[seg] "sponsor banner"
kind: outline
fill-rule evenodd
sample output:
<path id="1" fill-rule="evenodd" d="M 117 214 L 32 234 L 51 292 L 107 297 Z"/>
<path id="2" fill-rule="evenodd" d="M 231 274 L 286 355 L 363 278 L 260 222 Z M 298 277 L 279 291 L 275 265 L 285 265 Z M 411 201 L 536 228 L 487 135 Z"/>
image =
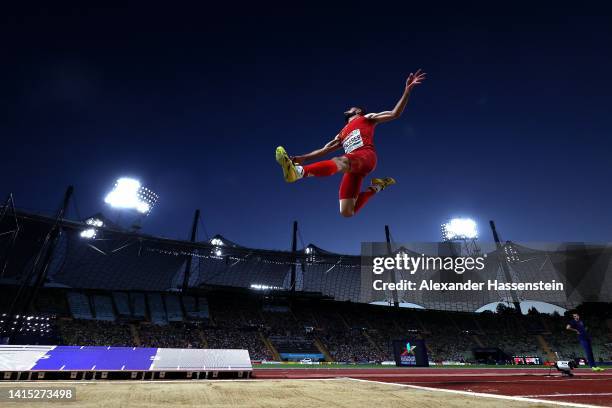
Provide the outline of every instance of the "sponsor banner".
<path id="1" fill-rule="evenodd" d="M 397 366 L 408 367 L 412 366 L 415 367 L 427 367 L 429 364 L 426 346 L 425 345 L 425 341 L 421 339 L 405 339 L 401 340 L 393 340 L 393 346 L 395 361 Z"/>

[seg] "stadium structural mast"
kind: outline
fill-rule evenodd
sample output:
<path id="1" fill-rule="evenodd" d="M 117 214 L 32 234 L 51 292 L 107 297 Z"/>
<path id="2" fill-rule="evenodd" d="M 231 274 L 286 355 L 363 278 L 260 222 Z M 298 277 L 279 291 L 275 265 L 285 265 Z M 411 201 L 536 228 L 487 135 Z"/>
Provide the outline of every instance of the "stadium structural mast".
<path id="1" fill-rule="evenodd" d="M 392 255 L 392 251 L 390 237 L 390 233 L 389 226 L 385 224 L 385 232 L 387 248 L 387 252 L 389 256 Z M 400 308 L 399 307 L 399 300 L 398 296 L 397 289 L 392 290 L 393 303 L 394 307 Z M 393 283 L 397 282 L 396 277 L 395 269 L 391 269 L 391 276 Z"/>
<path id="2" fill-rule="evenodd" d="M 6 233 L 12 234 L 11 241 L 3 259 L 1 260 L 0 278 L 3 278 L 8 265 L 9 260 L 19 233 L 20 228 L 19 227 L 13 194 L 10 192 L 0 214 L 0 224 L 8 212 L 10 208 L 15 224 L 15 229 Z"/>
<path id="3" fill-rule="evenodd" d="M 192 263 L 193 256 L 191 251 L 186 261 L 183 280 L 182 289 L 183 292 L 186 292 L 188 288 L 191 271 Z M 191 231 L 190 242 L 195 243 L 197 236 L 197 230 L 200 217 L 200 210 L 196 208 L 195 212 Z"/>
<path id="4" fill-rule="evenodd" d="M 22 281 L 18 290 L 11 304 L 9 315 L 22 314 L 27 314 L 31 309 L 40 289 L 44 284 L 54 252 L 62 232 L 61 224 L 68 209 L 69 203 L 74 191 L 74 186 L 68 186 L 65 192 L 61 206 L 58 211 L 53 225 L 47 234 L 36 256 L 32 267 L 30 273 L 22 275 Z M 35 280 L 32 286 L 32 280 Z"/>
<path id="5" fill-rule="evenodd" d="M 5 201 L 5 205 L 2 206 L 2 210 L 0 213 L 0 221 L 2 221 L 2 220 L 6 214 L 7 210 L 8 212 L 9 207 L 12 207 L 14 211 L 14 204 L 12 192 L 11 194 L 10 192 L 6 200 Z"/>
<path id="6" fill-rule="evenodd" d="M 297 248 L 297 240 L 298 222 L 294 220 L 293 224 L 292 241 L 292 245 L 291 247 L 293 256 L 292 260 L 291 271 L 290 284 L 291 294 L 295 296 L 296 286 L 296 266 L 297 258 L 296 254 Z"/>
<path id="7" fill-rule="evenodd" d="M 490 220 L 489 223 L 493 236 L 495 244 L 496 242 L 496 246 L 498 249 L 502 249 L 502 246 L 501 241 L 497 232 L 495 224 L 493 220 Z"/>
<path id="8" fill-rule="evenodd" d="M 498 234 L 494 221 L 490 219 L 489 223 L 497 249 L 502 251 L 502 253 L 505 253 L 504 247 Z M 507 282 L 512 282 L 512 277 L 509 269 L 507 257 L 503 256 L 500 262 Z M 510 291 L 513 303 L 515 308 L 519 314 L 521 313 L 520 302 L 517 296 L 515 291 Z"/>

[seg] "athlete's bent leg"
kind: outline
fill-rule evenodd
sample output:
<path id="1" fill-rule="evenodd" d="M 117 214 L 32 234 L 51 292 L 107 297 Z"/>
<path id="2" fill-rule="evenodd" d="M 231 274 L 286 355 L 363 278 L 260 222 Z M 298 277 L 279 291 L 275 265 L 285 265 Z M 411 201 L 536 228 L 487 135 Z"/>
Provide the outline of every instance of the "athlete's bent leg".
<path id="1" fill-rule="evenodd" d="M 340 210 L 340 214 L 344 217 L 351 217 L 355 215 L 356 211 L 355 212 L 355 207 L 356 199 L 341 199 L 339 200 Z"/>
<path id="2" fill-rule="evenodd" d="M 355 209 L 357 198 L 361 189 L 361 186 L 365 175 L 350 172 L 343 175 L 339 193 L 340 214 L 345 217 L 352 217 L 355 213 Z"/>
<path id="3" fill-rule="evenodd" d="M 356 201 L 355 206 L 355 214 L 368 202 L 368 200 L 372 197 L 377 193 L 383 190 L 387 187 L 396 183 L 394 179 L 390 177 L 381 179 L 377 178 L 372 179 L 371 184 L 365 191 L 360 193 Z"/>
<path id="4" fill-rule="evenodd" d="M 357 213 L 367 202 L 367 201 L 377 193 L 377 190 L 375 190 L 370 187 L 368 187 L 365 191 L 360 193 L 355 203 L 355 205 L 354 212 Z"/>
<path id="5" fill-rule="evenodd" d="M 306 177 L 314 176 L 317 177 L 324 177 L 333 175 L 339 172 L 343 172 L 348 170 L 349 166 L 349 160 L 345 157 L 335 157 L 334 159 L 328 160 L 313 163 L 302 167 L 303 171 L 303 176 Z M 298 168 L 301 166 L 297 166 Z"/>
<path id="6" fill-rule="evenodd" d="M 343 183 L 341 187 L 340 213 L 346 217 L 350 217 L 358 213 L 361 208 L 367 203 L 370 198 L 387 187 L 396 183 L 393 178 L 387 177 L 389 178 L 380 179 L 376 178 L 372 179 L 372 184 L 364 191 L 359 193 L 356 199 L 342 199 L 342 196 L 349 196 L 353 194 L 355 190 L 353 190 L 356 181 L 347 178 L 345 186 L 345 180 L 343 177 Z M 342 193 L 343 187 L 344 186 L 345 194 Z M 359 181 L 359 190 L 361 185 L 361 181 Z M 363 176 L 361 176 L 361 180 L 363 180 Z"/>
<path id="7" fill-rule="evenodd" d="M 337 157 L 332 159 L 314 163 L 304 166 L 294 163 L 283 147 L 279 146 L 276 150 L 275 155 L 276 160 L 282 168 L 285 181 L 292 183 L 303 177 L 314 176 L 321 177 L 330 176 L 340 171 L 344 172 L 349 170 L 349 159 L 345 157 Z"/>

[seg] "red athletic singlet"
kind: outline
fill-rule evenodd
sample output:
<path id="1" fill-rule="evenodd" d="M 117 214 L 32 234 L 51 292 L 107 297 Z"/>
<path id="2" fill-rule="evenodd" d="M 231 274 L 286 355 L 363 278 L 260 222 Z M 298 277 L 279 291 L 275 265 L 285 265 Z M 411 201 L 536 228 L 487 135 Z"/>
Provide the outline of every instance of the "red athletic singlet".
<path id="1" fill-rule="evenodd" d="M 359 194 L 364 177 L 375 169 L 377 161 L 377 157 L 373 142 L 375 123 L 363 116 L 359 116 L 348 123 L 340 132 L 340 140 L 346 152 L 344 156 L 349 159 L 350 167 L 349 171 L 344 174 L 341 182 L 339 194 L 339 199 L 356 199 Z"/>
<path id="2" fill-rule="evenodd" d="M 340 132 L 340 140 L 346 153 L 350 153 L 362 148 L 367 148 L 374 149 L 374 142 L 373 144 L 375 123 L 364 116 L 360 115 L 348 123 Z"/>

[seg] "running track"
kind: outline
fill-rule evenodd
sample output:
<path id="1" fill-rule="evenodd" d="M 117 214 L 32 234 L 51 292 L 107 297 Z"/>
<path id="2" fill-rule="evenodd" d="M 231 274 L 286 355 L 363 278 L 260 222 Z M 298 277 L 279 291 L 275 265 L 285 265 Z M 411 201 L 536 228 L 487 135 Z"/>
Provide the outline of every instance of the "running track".
<path id="1" fill-rule="evenodd" d="M 612 407 L 612 372 L 596 373 L 586 369 L 576 369 L 574 378 L 562 378 L 555 369 L 548 377 L 549 369 L 510 369 L 406 368 L 372 369 L 353 369 L 313 368 L 279 369 L 254 369 L 255 379 L 319 379 L 343 377 L 361 380 L 462 391 L 539 399 L 567 403 L 577 403 Z"/>

